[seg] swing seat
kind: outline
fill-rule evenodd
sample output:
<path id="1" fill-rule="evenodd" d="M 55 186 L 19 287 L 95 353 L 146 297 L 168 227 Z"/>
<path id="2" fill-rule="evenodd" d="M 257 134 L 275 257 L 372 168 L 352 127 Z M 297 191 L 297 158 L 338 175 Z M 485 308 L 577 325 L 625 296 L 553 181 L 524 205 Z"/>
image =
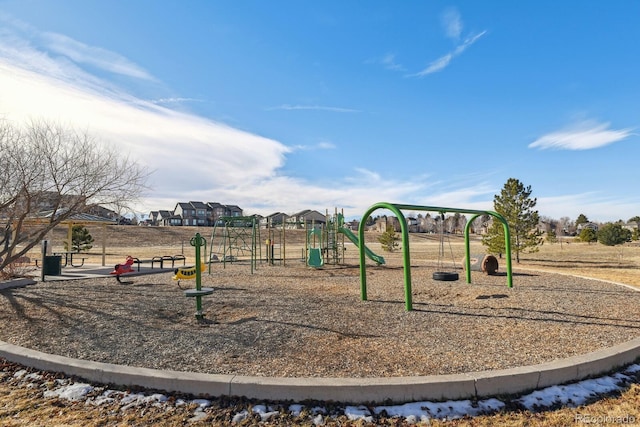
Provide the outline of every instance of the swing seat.
<path id="1" fill-rule="evenodd" d="M 443 281 L 455 281 L 459 280 L 459 274 L 455 272 L 434 272 L 432 276 L 434 280 Z"/>

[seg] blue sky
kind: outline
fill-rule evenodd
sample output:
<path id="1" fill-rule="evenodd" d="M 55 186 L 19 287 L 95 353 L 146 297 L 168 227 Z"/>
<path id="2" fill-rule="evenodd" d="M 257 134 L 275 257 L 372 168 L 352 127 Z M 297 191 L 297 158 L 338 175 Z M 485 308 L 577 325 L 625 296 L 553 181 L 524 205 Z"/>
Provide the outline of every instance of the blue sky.
<path id="1" fill-rule="evenodd" d="M 382 201 L 422 205 L 493 210 L 493 197 L 510 177 L 532 187 L 540 216 L 576 218 L 581 213 L 595 221 L 614 221 L 640 215 L 637 178 L 640 77 L 640 25 L 640 2 L 538 1 L 534 2 L 348 1 L 194 1 L 0 0 L 0 115 L 15 121 L 45 118 L 84 129 L 108 145 L 152 169 L 150 188 L 136 208 L 141 213 L 174 207 L 177 201 L 211 201 L 242 206 L 247 214 L 343 208 L 347 217 L 359 217 L 371 204 Z"/>

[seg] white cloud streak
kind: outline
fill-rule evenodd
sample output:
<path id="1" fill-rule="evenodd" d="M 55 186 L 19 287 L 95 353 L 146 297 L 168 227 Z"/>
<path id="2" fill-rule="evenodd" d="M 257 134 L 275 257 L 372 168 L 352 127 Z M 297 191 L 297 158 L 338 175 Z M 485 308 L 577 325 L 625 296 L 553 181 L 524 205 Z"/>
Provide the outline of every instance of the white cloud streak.
<path id="1" fill-rule="evenodd" d="M 458 40 L 460 37 L 462 32 L 463 26 L 459 12 L 454 8 L 450 8 L 445 11 L 442 16 L 442 24 L 445 30 L 446 36 L 455 40 Z"/>
<path id="2" fill-rule="evenodd" d="M 463 43 L 455 47 L 454 50 L 433 61 L 423 70 L 417 73 L 411 75 L 408 77 L 423 77 L 430 74 L 441 71 L 449 65 L 453 59 L 461 54 L 483 36 L 485 35 L 487 31 L 482 31 L 481 33 L 475 34 L 468 37 L 463 41 Z"/>
<path id="3" fill-rule="evenodd" d="M 322 150 L 332 150 L 337 148 L 336 145 L 330 142 L 326 141 L 322 141 L 314 145 L 296 145 L 292 147 L 291 148 L 292 151 L 301 150 L 301 151 Z"/>
<path id="4" fill-rule="evenodd" d="M 268 111 L 279 110 L 285 110 L 289 111 L 300 110 L 308 110 L 325 111 L 341 113 L 360 113 L 360 110 L 338 107 L 333 107 L 314 105 L 294 105 L 284 104 L 280 106 L 272 107 L 267 109 Z"/>
<path id="5" fill-rule="evenodd" d="M 195 98 L 181 97 L 173 97 L 169 98 L 161 98 L 148 101 L 150 102 L 158 105 L 177 104 L 189 102 L 205 102 L 204 100 Z"/>
<path id="6" fill-rule="evenodd" d="M 610 123 L 598 123 L 590 120 L 578 123 L 567 128 L 544 135 L 527 146 L 530 148 L 564 150 L 588 150 L 598 148 L 621 141 L 634 134 L 630 128 L 617 130 L 609 129 Z"/>
<path id="7" fill-rule="evenodd" d="M 395 54 L 389 53 L 383 57 L 380 61 L 386 69 L 392 70 L 395 71 L 405 71 L 404 67 L 400 64 L 396 62 L 396 59 Z"/>
<path id="8" fill-rule="evenodd" d="M 50 74 L 64 75 L 69 68 L 74 68 L 80 65 L 87 65 L 103 71 L 149 81 L 157 81 L 154 77 L 141 67 L 119 54 L 103 48 L 87 45 L 62 34 L 50 32 L 39 32 L 30 25 L 11 16 L 0 12 L 0 24 L 4 27 L 0 31 L 0 55 L 13 59 L 15 65 L 20 64 L 33 70 L 46 71 Z M 83 80 L 90 80 L 89 75 L 84 75 Z"/>
<path id="9" fill-rule="evenodd" d="M 58 54 L 67 57 L 76 63 L 90 65 L 109 72 L 139 79 L 155 81 L 156 79 L 145 70 L 133 63 L 123 56 L 108 50 L 101 48 L 84 44 L 64 35 L 55 33 L 48 32 L 42 34 L 42 39 L 44 43 L 45 47 Z"/>

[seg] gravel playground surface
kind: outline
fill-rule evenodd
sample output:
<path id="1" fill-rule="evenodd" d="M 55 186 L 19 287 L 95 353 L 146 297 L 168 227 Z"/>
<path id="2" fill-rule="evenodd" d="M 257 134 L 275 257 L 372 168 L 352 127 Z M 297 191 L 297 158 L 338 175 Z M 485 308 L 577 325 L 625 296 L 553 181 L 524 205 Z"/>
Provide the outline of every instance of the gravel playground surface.
<path id="1" fill-rule="evenodd" d="M 248 265 L 215 265 L 212 275 L 202 274 L 202 286 L 215 288 L 213 295 L 202 297 L 206 321 L 196 322 L 194 299 L 184 297 L 184 290 L 195 286 L 194 280 L 175 282 L 171 273 L 132 277 L 130 284 L 118 284 L 114 277 L 50 282 L 0 292 L 0 340 L 53 354 L 103 362 L 160 369 L 227 374 L 285 377 L 380 377 L 446 374 L 508 368 L 541 363 L 594 351 L 640 337 L 640 292 L 615 284 L 557 274 L 515 270 L 513 289 L 507 288 L 505 275 L 488 276 L 473 271 L 471 286 L 465 283 L 462 271 L 458 282 L 433 281 L 433 267 L 412 268 L 414 311 L 405 311 L 403 276 L 401 267 L 367 267 L 368 301 L 360 301 L 359 268 L 334 266 L 313 270 L 298 262 L 290 266 L 262 266 L 252 275 Z"/>

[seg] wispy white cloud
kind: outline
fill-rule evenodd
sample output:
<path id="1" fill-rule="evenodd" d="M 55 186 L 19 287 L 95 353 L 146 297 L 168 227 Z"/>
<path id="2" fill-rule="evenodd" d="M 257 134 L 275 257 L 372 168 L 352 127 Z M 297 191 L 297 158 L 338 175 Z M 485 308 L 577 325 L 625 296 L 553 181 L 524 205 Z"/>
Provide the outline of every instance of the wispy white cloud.
<path id="1" fill-rule="evenodd" d="M 396 59 L 395 54 L 389 53 L 388 53 L 379 61 L 383 64 L 386 69 L 397 71 L 404 71 L 405 69 L 402 65 L 396 62 Z"/>
<path id="2" fill-rule="evenodd" d="M 407 70 L 403 65 L 397 62 L 396 58 L 396 54 L 392 53 L 387 53 L 382 56 L 377 57 L 369 59 L 363 62 L 366 64 L 382 65 L 385 69 L 393 71 L 399 71 L 403 72 Z"/>
<path id="3" fill-rule="evenodd" d="M 476 34 L 470 35 L 461 44 L 457 46 L 450 52 L 433 61 L 423 70 L 417 73 L 409 75 L 409 77 L 422 77 L 442 70 L 448 66 L 454 58 L 460 55 L 468 48 L 487 33 L 486 30 Z"/>
<path id="4" fill-rule="evenodd" d="M 156 81 L 156 79 L 144 69 L 121 55 L 103 48 L 88 45 L 61 34 L 48 32 L 42 34 L 42 39 L 44 47 L 57 54 L 63 55 L 78 64 L 83 64 L 92 66 L 102 70 L 139 79 Z"/>
<path id="5" fill-rule="evenodd" d="M 329 150 L 336 149 L 336 145 L 332 143 L 327 141 L 322 141 L 314 145 L 296 145 L 290 148 L 294 151 L 300 150 L 300 151 L 323 150 Z"/>
<path id="6" fill-rule="evenodd" d="M 204 100 L 195 98 L 181 97 L 173 97 L 169 98 L 161 98 L 148 101 L 150 102 L 157 105 L 163 105 L 178 104 L 188 102 L 205 102 Z"/>
<path id="7" fill-rule="evenodd" d="M 360 110 L 338 107 L 333 107 L 314 105 L 294 105 L 284 104 L 282 105 L 268 108 L 267 111 L 278 110 L 307 110 L 326 111 L 342 113 L 360 113 Z"/>
<path id="8" fill-rule="evenodd" d="M 442 14 L 441 21 L 443 26 L 445 30 L 446 36 L 455 40 L 459 39 L 462 32 L 463 26 L 460 15 L 457 9 L 453 8 L 449 8 Z"/>
<path id="9" fill-rule="evenodd" d="M 5 13 L 0 13 L 0 22 L 3 28 L 0 32 L 0 49 L 5 56 L 28 66 L 32 69 L 48 69 L 52 71 L 52 64 L 56 64 L 60 69 L 58 74 L 62 74 L 73 64 L 77 66 L 90 66 L 103 71 L 149 81 L 156 81 L 155 77 L 138 65 L 119 54 L 103 48 L 88 45 L 61 34 L 50 32 L 40 32 L 28 24 Z M 87 76 L 83 76 L 88 80 Z"/>
<path id="10" fill-rule="evenodd" d="M 275 176 L 284 163 L 286 154 L 290 152 L 289 148 L 279 142 L 252 134 L 195 116 L 181 113 L 134 98 L 115 98 L 112 93 L 100 94 L 85 90 L 82 86 L 74 86 L 42 74 L 14 67 L 0 58 L 0 110 L 6 117 L 19 122 L 28 120 L 34 117 L 57 121 L 85 129 L 111 147 L 135 158 L 155 172 L 152 178 L 152 189 L 159 194 L 166 193 L 180 194 L 187 188 L 193 191 L 202 191 L 233 182 L 250 182 L 264 180 Z M 176 173 L 181 177 L 175 180 Z"/>
<path id="11" fill-rule="evenodd" d="M 380 174 L 376 172 L 368 170 L 368 169 L 360 167 L 356 167 L 355 170 L 359 176 L 350 178 L 350 180 L 355 181 L 360 181 L 363 179 L 370 182 L 373 184 L 379 183 L 382 179 Z"/>
<path id="12" fill-rule="evenodd" d="M 633 129 L 628 128 L 619 130 L 609 129 L 611 123 L 598 123 L 591 120 L 587 120 L 575 124 L 561 130 L 544 135 L 528 145 L 529 148 L 565 150 L 586 150 L 598 148 L 618 142 L 623 140 L 634 134 L 632 133 Z"/>
<path id="13" fill-rule="evenodd" d="M 318 148 L 325 149 L 335 149 L 337 148 L 335 144 L 332 143 L 327 141 L 323 141 L 318 144 Z"/>
<path id="14" fill-rule="evenodd" d="M 460 43 L 459 41 L 463 31 L 463 24 L 460 14 L 456 8 L 447 8 L 441 16 L 441 21 L 446 37 L 452 39 L 456 44 L 453 50 L 430 62 L 426 68 L 416 73 L 411 73 L 404 76 L 407 77 L 422 77 L 442 70 L 448 66 L 454 58 L 460 55 L 469 47 L 486 34 L 486 31 L 469 35 Z M 388 69 L 398 71 L 405 71 L 405 67 L 397 63 L 393 53 L 388 53 L 381 58 L 375 60 L 367 61 L 381 64 Z"/>

